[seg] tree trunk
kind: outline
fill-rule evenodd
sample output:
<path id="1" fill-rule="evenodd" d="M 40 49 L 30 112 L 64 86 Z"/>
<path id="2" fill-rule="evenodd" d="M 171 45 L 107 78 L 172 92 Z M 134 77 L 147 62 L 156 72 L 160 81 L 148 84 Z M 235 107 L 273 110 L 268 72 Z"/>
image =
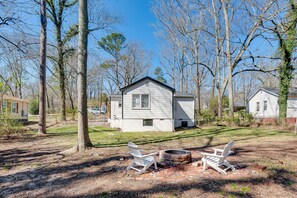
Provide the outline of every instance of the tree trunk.
<path id="1" fill-rule="evenodd" d="M 79 26 L 78 43 L 78 76 L 77 80 L 78 98 L 78 143 L 77 147 L 79 152 L 83 151 L 88 147 L 93 146 L 90 140 L 88 132 L 88 127 L 87 104 L 87 91 L 86 93 L 87 87 L 87 55 L 88 23 L 87 0 L 79 0 L 79 18 L 78 22 Z"/>
<path id="2" fill-rule="evenodd" d="M 65 74 L 63 56 L 63 44 L 61 38 L 61 28 L 59 25 L 57 28 L 57 32 L 58 50 L 58 62 L 59 80 L 60 98 L 60 120 L 62 121 L 66 121 L 66 102 L 65 83 Z"/>
<path id="3" fill-rule="evenodd" d="M 221 82 L 221 76 L 220 55 L 220 25 L 217 11 L 215 2 L 212 0 L 213 11 L 213 15 L 215 23 L 215 35 L 216 53 L 216 70 L 215 75 L 214 77 L 217 91 L 218 103 L 218 117 L 221 118 L 222 118 L 222 106 Z"/>
<path id="4" fill-rule="evenodd" d="M 40 69 L 39 94 L 39 123 L 38 134 L 46 134 L 46 41 L 47 37 L 46 32 L 47 21 L 46 16 L 46 0 L 41 0 L 40 9 L 41 30 L 40 31 Z"/>
<path id="5" fill-rule="evenodd" d="M 71 120 L 75 120 L 75 111 L 74 102 L 71 91 L 70 90 L 68 86 L 67 90 L 70 102 L 71 110 L 72 115 Z"/>
<path id="6" fill-rule="evenodd" d="M 46 93 L 47 109 L 47 112 L 49 115 L 51 107 L 50 106 L 50 102 L 48 93 Z"/>
<path id="7" fill-rule="evenodd" d="M 227 62 L 228 70 L 228 86 L 229 104 L 229 117 L 232 118 L 233 118 L 234 114 L 234 109 L 233 92 L 233 87 L 232 70 L 233 72 L 232 63 L 231 51 L 230 42 L 230 26 L 228 13 L 228 9 L 226 4 L 224 0 L 221 0 L 223 10 L 224 14 L 225 27 L 226 45 Z"/>

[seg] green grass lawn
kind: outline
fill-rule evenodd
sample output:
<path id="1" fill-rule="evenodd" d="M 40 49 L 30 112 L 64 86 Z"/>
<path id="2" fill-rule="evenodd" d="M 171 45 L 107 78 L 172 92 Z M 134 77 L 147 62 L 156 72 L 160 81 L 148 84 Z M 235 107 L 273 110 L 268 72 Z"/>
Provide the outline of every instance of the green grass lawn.
<path id="1" fill-rule="evenodd" d="M 135 142 L 137 144 L 143 144 L 158 143 L 173 140 L 189 138 L 203 138 L 214 139 L 212 138 L 220 139 L 221 141 L 230 139 L 235 140 L 242 140 L 254 138 L 269 137 L 273 138 L 279 136 L 293 136 L 292 133 L 282 131 L 278 130 L 274 130 L 261 128 L 241 128 L 219 127 L 211 127 L 200 129 L 196 128 L 182 131 L 172 132 L 122 132 L 112 129 L 104 127 L 97 127 L 90 127 L 89 132 L 91 140 L 96 147 L 109 147 L 126 146 L 129 141 Z M 53 127 L 48 129 L 49 136 L 59 136 L 62 138 L 68 138 L 70 144 L 74 144 L 77 138 L 77 125 L 68 125 L 61 127 Z"/>

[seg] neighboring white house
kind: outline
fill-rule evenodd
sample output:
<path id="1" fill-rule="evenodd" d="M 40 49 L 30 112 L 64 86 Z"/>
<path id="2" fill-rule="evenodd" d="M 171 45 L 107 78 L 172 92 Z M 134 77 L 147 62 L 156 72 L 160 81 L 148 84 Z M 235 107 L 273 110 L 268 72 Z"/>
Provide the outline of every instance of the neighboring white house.
<path id="1" fill-rule="evenodd" d="M 112 128 L 119 128 L 124 132 L 147 131 L 173 131 L 178 127 L 190 127 L 194 126 L 194 96 L 190 94 L 185 94 L 177 92 L 171 87 L 149 77 L 146 77 L 125 87 L 121 88 L 121 94 L 117 95 L 110 95 L 110 124 Z"/>
<path id="2" fill-rule="evenodd" d="M 259 88 L 261 89 L 257 90 L 254 94 L 249 97 L 248 102 L 248 107 L 249 113 L 251 113 L 256 118 L 277 118 L 279 115 L 278 96 L 279 98 L 279 89 L 275 88 Z M 287 117 L 290 118 L 296 118 L 297 116 L 297 89 L 290 89 L 288 97 L 287 112 Z"/>

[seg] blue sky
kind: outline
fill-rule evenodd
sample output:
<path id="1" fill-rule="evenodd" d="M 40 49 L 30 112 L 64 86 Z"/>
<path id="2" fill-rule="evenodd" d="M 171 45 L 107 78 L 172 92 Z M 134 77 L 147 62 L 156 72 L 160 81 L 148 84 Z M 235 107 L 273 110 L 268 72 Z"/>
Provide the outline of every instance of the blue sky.
<path id="1" fill-rule="evenodd" d="M 115 30 L 120 32 L 126 37 L 127 41 L 136 41 L 141 43 L 146 50 L 150 50 L 153 54 L 153 61 L 152 66 L 155 67 L 159 64 L 157 59 L 158 53 L 158 49 L 157 40 L 154 35 L 154 28 L 152 25 L 156 20 L 150 10 L 150 1 L 146 0 L 109 0 L 107 4 L 109 10 L 111 10 L 115 14 L 121 17 L 122 19 L 121 23 L 116 26 Z"/>

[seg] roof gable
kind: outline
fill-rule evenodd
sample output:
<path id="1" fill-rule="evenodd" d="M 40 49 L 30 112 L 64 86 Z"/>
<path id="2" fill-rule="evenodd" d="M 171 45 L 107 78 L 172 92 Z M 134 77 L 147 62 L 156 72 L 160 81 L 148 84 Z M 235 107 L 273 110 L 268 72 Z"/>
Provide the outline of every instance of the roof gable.
<path id="1" fill-rule="evenodd" d="M 259 91 L 264 91 L 268 93 L 277 97 L 279 97 L 280 90 L 279 88 L 271 87 L 264 87 L 260 88 L 255 92 L 248 98 L 248 101 L 252 99 Z M 289 91 L 288 98 L 296 98 L 297 96 L 297 88 L 290 88 Z"/>
<path id="2" fill-rule="evenodd" d="M 0 101 L 3 97 L 3 100 L 10 101 L 18 102 L 22 102 L 29 103 L 29 101 L 24 99 L 21 99 L 17 97 L 11 96 L 5 94 L 1 95 L 0 93 Z"/>
<path id="3" fill-rule="evenodd" d="M 120 88 L 120 91 L 124 91 L 124 90 L 137 84 L 145 80 L 149 80 L 154 82 L 159 85 L 164 87 L 172 91 L 173 92 L 175 92 L 175 89 L 163 83 L 152 78 L 148 76 L 145 77 L 133 83 L 131 83 L 131 84 L 124 87 Z"/>

